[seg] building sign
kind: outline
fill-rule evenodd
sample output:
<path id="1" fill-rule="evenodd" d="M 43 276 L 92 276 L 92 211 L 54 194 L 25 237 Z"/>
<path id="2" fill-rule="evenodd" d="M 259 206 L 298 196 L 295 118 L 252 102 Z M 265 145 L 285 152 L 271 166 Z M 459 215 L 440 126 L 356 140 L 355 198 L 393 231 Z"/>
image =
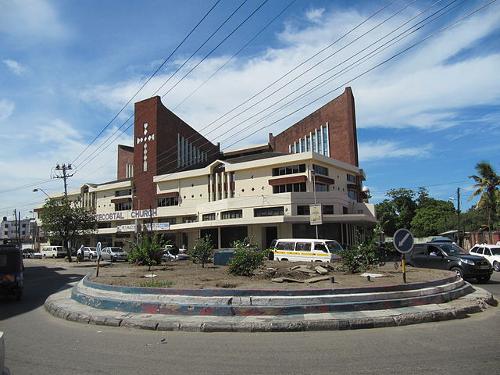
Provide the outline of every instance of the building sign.
<path id="1" fill-rule="evenodd" d="M 313 225 L 321 225 L 322 223 L 322 213 L 321 204 L 313 204 L 315 205 L 310 205 L 310 224 Z"/>
<path id="2" fill-rule="evenodd" d="M 125 220 L 146 218 L 157 217 L 157 209 L 146 209 L 142 210 L 121 211 L 108 213 L 98 214 L 95 215 L 97 221 L 112 221 Z"/>
<path id="3" fill-rule="evenodd" d="M 152 224 L 148 223 L 147 224 L 143 224 L 141 228 L 140 224 L 137 228 L 135 224 L 120 225 L 115 228 L 117 228 L 117 232 L 135 232 L 136 228 L 140 231 L 141 229 L 150 231 L 154 231 L 169 230 L 170 228 L 170 224 L 168 223 L 153 223 L 152 229 L 151 230 L 151 225 Z"/>

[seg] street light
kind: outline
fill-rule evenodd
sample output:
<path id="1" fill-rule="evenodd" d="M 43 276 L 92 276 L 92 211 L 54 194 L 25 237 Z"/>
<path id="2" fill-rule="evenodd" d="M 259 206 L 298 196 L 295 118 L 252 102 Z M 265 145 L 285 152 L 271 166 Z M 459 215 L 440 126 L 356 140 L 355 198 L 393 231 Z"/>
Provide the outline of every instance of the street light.
<path id="1" fill-rule="evenodd" d="M 314 169 L 310 171 L 313 178 L 313 186 L 314 200 L 314 204 L 317 205 L 316 187 L 316 174 Z M 319 238 L 318 233 L 318 226 L 316 223 L 315 228 L 316 239 L 318 239 Z"/>
<path id="2" fill-rule="evenodd" d="M 34 187 L 33 192 L 37 192 L 39 191 L 45 194 L 47 197 L 48 198 L 50 199 L 50 197 L 43 189 L 39 188 L 35 188 Z"/>

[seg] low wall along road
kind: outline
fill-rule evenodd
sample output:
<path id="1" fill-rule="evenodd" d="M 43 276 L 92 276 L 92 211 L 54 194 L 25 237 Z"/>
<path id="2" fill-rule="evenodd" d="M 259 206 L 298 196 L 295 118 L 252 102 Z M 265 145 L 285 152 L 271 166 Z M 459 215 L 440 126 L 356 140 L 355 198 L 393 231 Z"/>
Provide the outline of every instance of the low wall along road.
<path id="1" fill-rule="evenodd" d="M 400 325 L 464 317 L 470 313 L 482 311 L 493 302 L 492 296 L 481 289 L 476 289 L 452 273 L 447 277 L 429 282 L 379 287 L 340 289 L 279 290 L 217 289 L 194 289 L 148 288 L 106 285 L 90 281 L 87 276 L 70 291 L 65 291 L 49 297 L 45 304 L 46 309 L 54 315 L 70 320 L 89 323 L 163 330 L 216 331 L 274 331 L 363 328 Z"/>

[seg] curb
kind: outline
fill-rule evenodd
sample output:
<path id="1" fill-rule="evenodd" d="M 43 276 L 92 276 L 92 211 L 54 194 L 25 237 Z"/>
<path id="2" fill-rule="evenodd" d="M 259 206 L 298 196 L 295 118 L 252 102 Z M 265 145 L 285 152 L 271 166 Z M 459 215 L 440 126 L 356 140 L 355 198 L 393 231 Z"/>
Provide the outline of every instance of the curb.
<path id="1" fill-rule="evenodd" d="M 71 290 L 64 290 L 49 297 L 44 304 L 46 310 L 54 316 L 71 321 L 89 324 L 163 331 L 218 332 L 280 332 L 358 329 L 390 327 L 465 318 L 472 314 L 481 312 L 497 303 L 492 295 L 483 289 L 476 287 L 474 292 L 447 303 L 379 310 L 309 314 L 303 314 L 284 316 L 191 316 L 123 313 L 118 311 L 104 310 L 83 305 L 71 299 Z"/>

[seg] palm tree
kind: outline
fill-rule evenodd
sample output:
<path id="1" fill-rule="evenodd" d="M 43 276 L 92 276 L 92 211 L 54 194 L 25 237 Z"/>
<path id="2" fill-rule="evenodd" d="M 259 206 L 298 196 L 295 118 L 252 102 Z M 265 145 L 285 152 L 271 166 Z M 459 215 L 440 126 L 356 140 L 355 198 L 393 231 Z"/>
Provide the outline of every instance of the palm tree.
<path id="1" fill-rule="evenodd" d="M 495 223 L 498 201 L 498 194 L 500 183 L 500 177 L 488 162 L 483 161 L 476 164 L 477 175 L 468 176 L 475 181 L 474 187 L 475 189 L 472 194 L 471 199 L 475 197 L 480 196 L 477 206 L 479 208 L 485 209 L 487 214 L 489 237 L 489 242 L 492 243 L 491 230 L 492 218 Z"/>

